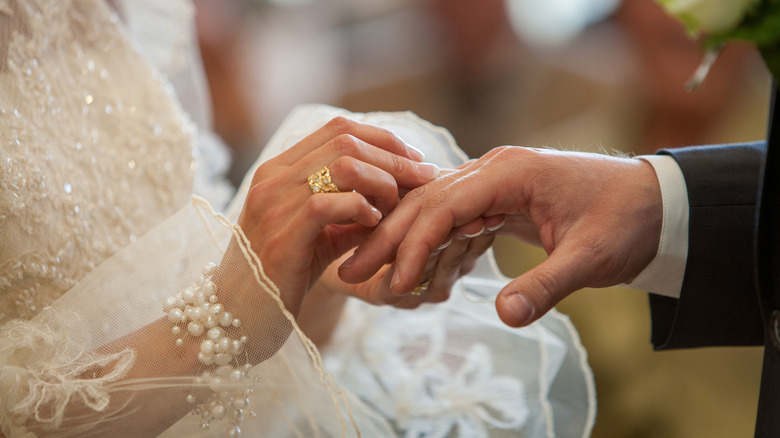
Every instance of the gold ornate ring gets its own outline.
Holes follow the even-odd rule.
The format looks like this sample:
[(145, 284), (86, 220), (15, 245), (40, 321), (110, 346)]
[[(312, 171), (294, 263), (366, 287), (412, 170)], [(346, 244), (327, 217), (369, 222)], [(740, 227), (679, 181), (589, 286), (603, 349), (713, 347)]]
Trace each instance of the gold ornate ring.
[(429, 278), (419, 283), (417, 287), (416, 286), (414, 290), (412, 290), (411, 295), (418, 296), (425, 292), (429, 286), (431, 281), (431, 279)]
[(325, 166), (308, 177), (308, 182), (313, 194), (322, 193), (340, 193), (339, 189), (332, 181), (329, 168)]

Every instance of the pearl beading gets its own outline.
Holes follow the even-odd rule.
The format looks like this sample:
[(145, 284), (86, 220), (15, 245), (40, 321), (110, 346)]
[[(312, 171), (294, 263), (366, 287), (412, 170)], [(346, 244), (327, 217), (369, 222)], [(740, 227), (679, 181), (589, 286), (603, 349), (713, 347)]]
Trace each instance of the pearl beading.
[[(177, 346), (185, 346), (185, 337), (190, 337), (201, 344), (196, 358), (202, 364), (213, 368), (203, 372), (194, 382), (198, 386), (208, 386), (213, 392), (206, 401), (197, 405), (193, 412), (201, 417), (201, 427), (209, 430), (212, 421), (226, 419), (231, 423), (226, 435), (233, 438), (241, 435), (240, 425), (245, 414), (253, 418), (257, 415), (249, 409), (249, 397), (253, 392), (248, 375), (251, 366), (245, 353), (245, 349), (248, 339), (246, 335), (231, 337), (228, 333), (237, 331), (241, 326), (241, 320), (233, 316), (218, 300), (216, 283), (212, 280), (216, 269), (216, 264), (210, 263), (203, 267), (202, 272), (193, 285), (176, 295), (166, 299), (163, 307), (168, 319), (173, 325), (171, 332), (176, 338), (175, 342)], [(198, 400), (194, 394), (188, 394), (187, 401), (194, 404)]]

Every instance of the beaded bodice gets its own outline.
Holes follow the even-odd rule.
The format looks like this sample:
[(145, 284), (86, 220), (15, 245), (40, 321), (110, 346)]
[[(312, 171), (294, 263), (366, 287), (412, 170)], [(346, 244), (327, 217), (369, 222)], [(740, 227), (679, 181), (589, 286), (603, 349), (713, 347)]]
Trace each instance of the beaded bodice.
[(117, 17), (102, 0), (0, 0), (0, 323), (16, 317), (28, 318), (66, 291), (95, 266), (182, 206), (191, 192), (193, 170), (191, 125), (175, 102), (170, 88), (136, 51)]

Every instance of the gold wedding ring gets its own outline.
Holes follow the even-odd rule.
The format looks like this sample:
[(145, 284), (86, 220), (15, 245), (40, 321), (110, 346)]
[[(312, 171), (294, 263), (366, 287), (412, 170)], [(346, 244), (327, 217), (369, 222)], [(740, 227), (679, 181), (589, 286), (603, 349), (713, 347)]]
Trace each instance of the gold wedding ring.
[(308, 177), (308, 182), (313, 194), (322, 193), (339, 193), (340, 191), (336, 185), (332, 181), (329, 168), (325, 166)]
[(419, 283), (417, 287), (415, 287), (415, 289), (411, 291), (411, 295), (416, 296), (418, 296), (425, 292), (429, 286), (431, 281), (431, 279), (429, 278)]

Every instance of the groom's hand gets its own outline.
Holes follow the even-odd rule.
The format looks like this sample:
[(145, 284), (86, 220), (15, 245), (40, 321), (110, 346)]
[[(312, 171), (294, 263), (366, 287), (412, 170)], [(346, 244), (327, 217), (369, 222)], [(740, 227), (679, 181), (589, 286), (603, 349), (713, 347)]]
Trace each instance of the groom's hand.
[(341, 267), (339, 275), (345, 282), (365, 281), (394, 259), (393, 267), (385, 273), (390, 292), (404, 297), (422, 281), (428, 259), (457, 227), (465, 225), (481, 217), (506, 216), (506, 225), (503, 230), (523, 240), (543, 247), (549, 256), (545, 261), (512, 281), (501, 291), (496, 301), (499, 316), (508, 325), (517, 327), (529, 324), (540, 317), (570, 293), (585, 287), (605, 287), (629, 281), (636, 277), (655, 256), (660, 235), (663, 211), (659, 185), (652, 167), (642, 160), (611, 157), (603, 155), (501, 146), (465, 167), (410, 192), (395, 209), (358, 248), (354, 257)]

